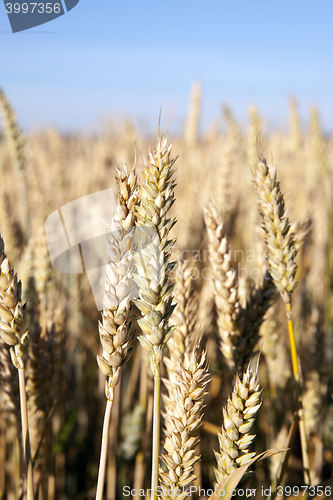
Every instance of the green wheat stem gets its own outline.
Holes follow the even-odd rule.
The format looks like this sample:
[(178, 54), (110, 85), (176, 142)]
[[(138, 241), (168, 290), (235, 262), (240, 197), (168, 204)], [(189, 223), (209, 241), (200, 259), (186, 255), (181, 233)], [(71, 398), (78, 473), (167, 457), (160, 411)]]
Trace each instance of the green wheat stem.
[(288, 324), (288, 328), (290, 343), (290, 347), (292, 363), (294, 377), (297, 382), (299, 382), (299, 369), (297, 351), (295, 338), (294, 333), (293, 322), (292, 318), (291, 305), (292, 304), (288, 303), (286, 305), (286, 311)]
[(290, 344), (290, 348), (292, 361), (293, 373), (296, 384), (297, 404), (297, 410), (299, 418), (299, 427), (302, 453), (303, 465), (303, 469), (305, 485), (311, 485), (310, 478), (310, 469), (309, 454), (303, 408), (302, 401), (302, 379), (300, 371), (300, 366), (298, 362), (298, 357), (293, 325), (291, 303), (286, 303), (286, 311), (287, 315)]

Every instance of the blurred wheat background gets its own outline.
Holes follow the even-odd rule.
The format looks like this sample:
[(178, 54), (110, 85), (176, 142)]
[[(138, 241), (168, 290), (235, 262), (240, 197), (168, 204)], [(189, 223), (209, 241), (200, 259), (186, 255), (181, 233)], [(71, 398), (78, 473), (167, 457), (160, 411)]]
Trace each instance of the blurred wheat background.
[[(222, 410), (233, 390), (236, 372), (245, 373), (251, 352), (241, 361), (230, 363), (227, 341), (221, 346), (219, 310), (213, 283), (214, 266), (209, 258), (209, 238), (204, 208), (213, 202), (216, 211), (222, 218), (231, 268), (235, 269), (236, 283), (240, 306), (244, 311), (256, 290), (261, 292), (251, 325), (255, 334), (250, 351), (261, 352), (258, 377), (260, 382), (262, 403), (254, 427), (253, 449), (257, 454), (269, 448), (291, 448), (287, 469), (283, 475), (283, 485), (303, 486), (302, 456), (293, 400), (293, 382), (287, 323), (283, 301), (272, 285), (261, 283), (267, 264), (254, 178), (260, 152), (276, 166), (298, 253), (296, 258), (298, 286), (293, 294), (294, 329), (303, 378), (303, 403), (309, 452), (311, 485), (332, 485), (333, 461), (333, 137), (322, 129), (319, 110), (313, 106), (302, 124), (295, 97), (289, 101), (290, 120), (287, 129), (268, 131), (255, 105), (248, 108), (248, 124), (239, 124), (228, 106), (223, 107), (218, 123), (206, 130), (201, 131), (202, 86), (194, 83), (185, 128), (177, 135), (168, 137), (177, 160), (175, 198), (171, 211), (178, 221), (172, 230), (172, 238), (178, 238), (172, 252), (176, 260), (181, 257), (185, 267), (172, 271), (177, 306), (170, 321), (191, 331), (194, 323), (206, 349), (211, 380), (206, 387), (205, 408), (198, 446), (202, 459), (194, 465), (198, 485), (212, 489), (216, 464), (213, 450), (219, 451), (218, 435), (222, 422)], [(97, 367), (96, 355), (101, 353), (98, 330), (99, 316), (86, 274), (61, 274), (53, 270), (49, 257), (44, 226), (46, 217), (66, 203), (110, 187), (117, 193), (116, 167), (126, 163), (131, 169), (137, 156), (138, 184), (143, 182), (142, 170), (150, 147), (156, 144), (157, 127), (148, 138), (128, 120), (116, 123), (111, 120), (100, 134), (64, 134), (53, 128), (21, 134), (5, 97), (2, 93), (2, 131), (0, 139), (0, 230), (8, 258), (22, 282), (22, 296), (26, 306), (30, 343), (25, 363), (29, 421), (36, 499), (79, 500), (94, 498), (105, 401), (104, 376)], [(133, 355), (122, 371), (111, 416), (106, 477), (106, 499), (124, 498), (123, 487), (149, 488), (152, 406), (152, 380), (145, 368), (145, 354), (135, 338)], [(22, 499), (24, 468), (22, 456), (17, 371), (12, 365), (7, 344), (0, 340), (0, 499)], [(257, 464), (251, 483), (257, 490), (257, 498), (264, 498), (261, 487), (268, 488), (279, 476), (280, 454)], [(161, 365), (162, 377), (166, 377), (170, 366)], [(168, 403), (166, 389), (161, 390)]]

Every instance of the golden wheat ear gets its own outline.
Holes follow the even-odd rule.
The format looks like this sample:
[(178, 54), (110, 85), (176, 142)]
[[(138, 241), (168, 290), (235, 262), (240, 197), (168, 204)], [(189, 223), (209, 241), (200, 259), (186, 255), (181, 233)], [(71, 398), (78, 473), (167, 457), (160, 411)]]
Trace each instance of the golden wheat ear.
[(194, 473), (194, 465), (200, 458), (196, 453), (196, 446), (199, 441), (196, 433), (201, 426), (203, 414), (205, 389), (210, 379), (207, 367), (207, 356), (205, 351), (201, 355), (198, 343), (191, 354), (186, 353), (181, 364), (175, 365), (174, 383), (172, 387), (167, 384), (169, 395), (173, 400), (173, 406), (167, 406), (164, 414), (165, 430), (164, 452), (162, 459), (166, 467), (166, 471), (160, 470), (160, 476), (161, 486), (167, 490), (171, 490), (171, 497), (165, 494), (161, 494), (161, 500), (172, 499), (187, 499), (187, 493), (181, 490), (189, 487), (197, 477)]
[(177, 221), (173, 218), (168, 218), (168, 213), (174, 201), (174, 190), (175, 184), (173, 166), (177, 158), (171, 158), (171, 146), (166, 137), (158, 139), (157, 148), (149, 152), (148, 164), (144, 169), (144, 177), (147, 183), (140, 187), (140, 206), (137, 206), (137, 229), (142, 230), (142, 237), (146, 233), (149, 243), (134, 254), (136, 272), (133, 276), (139, 290), (139, 298), (135, 302), (142, 314), (142, 318), (138, 319), (138, 324), (144, 334), (138, 337), (144, 350), (148, 353), (154, 378), (153, 440), (152, 477), (152, 499), (156, 499), (158, 482), (160, 429), (160, 364), (163, 354), (163, 348), (173, 333), (174, 327), (169, 324), (169, 320), (175, 307), (171, 293), (174, 287), (170, 282), (170, 274), (176, 262), (170, 262), (172, 248), (176, 240), (168, 240), (170, 231)]
[(137, 201), (137, 178), (134, 167), (130, 172), (125, 164), (117, 172), (116, 178), (119, 188), (116, 213), (111, 223), (111, 231), (107, 246), (106, 276), (102, 319), (99, 323), (99, 333), (103, 351), (101, 356), (97, 355), (97, 362), (100, 369), (107, 378), (105, 385), (105, 393), (107, 402), (104, 419), (100, 461), (96, 495), (96, 500), (101, 500), (103, 496), (108, 444), (108, 435), (111, 413), (114, 397), (114, 388), (118, 384), (122, 366), (127, 362), (132, 351), (131, 344), (134, 334), (131, 327), (131, 309), (133, 286), (132, 274), (133, 260), (131, 250), (133, 239), (133, 230), (135, 219), (135, 209)]
[(135, 168), (131, 171), (124, 164), (122, 168), (118, 168), (116, 178), (119, 188), (116, 213), (111, 224), (111, 231), (107, 246), (106, 277), (102, 320), (99, 324), (99, 331), (103, 352), (102, 356), (97, 355), (97, 362), (102, 373), (108, 377), (105, 389), (107, 399), (112, 399), (111, 393), (118, 382), (121, 368), (127, 361), (131, 352), (130, 345), (134, 335), (131, 326), (131, 309), (133, 286), (132, 274), (133, 262), (131, 250), (133, 239), (133, 230), (135, 219), (135, 209), (138, 198), (137, 179)]
[(293, 373), (296, 384), (298, 413), (302, 452), (304, 479), (306, 484), (310, 485), (310, 471), (309, 454), (302, 402), (302, 378), (301, 369), (299, 364), (292, 317), (291, 298), (293, 292), (298, 284), (296, 277), (297, 266), (295, 260), (298, 245), (295, 244), (295, 238), (285, 207), (284, 199), (277, 176), (276, 166), (268, 165), (264, 157), (260, 155), (254, 179), (258, 194), (258, 202), (264, 230), (267, 249), (267, 256), (270, 275), (285, 304), (288, 326)]
[(12, 363), (18, 369), (20, 401), (21, 419), (23, 444), (26, 472), (27, 494), (27, 500), (34, 500), (32, 464), (30, 445), (30, 438), (28, 420), (27, 400), (25, 382), (25, 366), (23, 358), (28, 349), (29, 337), (26, 327), (26, 320), (25, 305), (22, 304), (22, 298), (21, 283), (18, 279), (5, 253), (4, 242), (0, 235), (0, 335), (3, 341), (9, 346)]
[(244, 371), (256, 348), (259, 338), (259, 328), (263, 321), (266, 312), (272, 304), (275, 287), (270, 276), (264, 275), (258, 287), (250, 290), (249, 298), (243, 306), (240, 299), (239, 282), (236, 271), (232, 266), (231, 253), (222, 215), (212, 202), (204, 210), (205, 221), (209, 239), (209, 254), (213, 272), (214, 292), (218, 321), (217, 319), (218, 329), (221, 340), (220, 349), (233, 371)]
[(26, 244), (30, 235), (30, 213), (28, 195), (26, 158), (25, 153), (25, 148), (23, 138), (13, 109), (9, 101), (0, 87), (0, 109), (2, 113), (4, 129), (9, 150), (11, 158), (21, 177), (21, 195), (22, 209), (24, 217), (24, 231)]
[[(255, 421), (256, 415), (261, 405), (261, 391), (258, 378), (258, 363), (255, 372), (251, 371), (250, 364), (242, 377), (237, 376), (231, 396), (228, 399), (227, 405), (223, 410), (223, 422), (220, 433), (218, 434), (219, 442), (219, 452), (214, 451), (217, 462), (217, 468), (214, 469), (216, 480), (215, 487), (219, 486), (223, 479), (240, 467), (251, 461), (256, 452), (250, 452), (250, 447), (256, 435), (250, 433), (252, 427)], [(248, 474), (245, 479), (249, 478)]]

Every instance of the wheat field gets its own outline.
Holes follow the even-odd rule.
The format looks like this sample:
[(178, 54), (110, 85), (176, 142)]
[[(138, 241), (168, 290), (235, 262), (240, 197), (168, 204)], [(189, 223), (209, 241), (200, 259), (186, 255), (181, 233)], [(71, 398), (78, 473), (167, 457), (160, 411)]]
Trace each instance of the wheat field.
[[(302, 125), (296, 98), (289, 101), (290, 122), (286, 130), (266, 131), (262, 117), (254, 106), (249, 107), (247, 126), (241, 126), (227, 106), (221, 110), (220, 125), (200, 132), (202, 88), (195, 83), (183, 133), (173, 137), (163, 130), (163, 118), (148, 138), (129, 121), (111, 122), (98, 134), (62, 134), (53, 128), (22, 134), (8, 94), (0, 93), (3, 128), (0, 140), (0, 452), (0, 498), (4, 500), (65, 500), (141, 498), (153, 499), (219, 499), (218, 489), (222, 498), (332, 498), (333, 477), (333, 137), (322, 130), (319, 111), (313, 107)], [(44, 225), (48, 216), (71, 201), (112, 188), (117, 205), (108, 240), (103, 310), (98, 312), (87, 273), (58, 273), (51, 265)], [(133, 252), (133, 233), (141, 228), (150, 242), (139, 252)]]

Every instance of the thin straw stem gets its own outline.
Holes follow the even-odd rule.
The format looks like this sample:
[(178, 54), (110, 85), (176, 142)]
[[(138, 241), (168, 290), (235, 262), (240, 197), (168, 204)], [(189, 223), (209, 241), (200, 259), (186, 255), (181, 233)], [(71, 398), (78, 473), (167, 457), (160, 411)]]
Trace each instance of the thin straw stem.
[(121, 392), (121, 377), (119, 382), (116, 386), (114, 391), (115, 395), (115, 400), (110, 423), (110, 435), (108, 444), (109, 454), (109, 458), (107, 468), (107, 472), (106, 485), (107, 483), (106, 492), (107, 500), (116, 500), (117, 480), (117, 463), (116, 459), (117, 439), (117, 432), (119, 421), (120, 410)]
[(158, 483), (159, 463), (160, 439), (160, 368), (159, 363), (154, 363), (153, 371), (154, 377), (154, 395), (153, 418), (153, 435), (152, 458), (152, 466), (151, 489), (151, 500), (157, 500), (157, 489)]
[(291, 308), (291, 303), (286, 303), (287, 318), (288, 322), (288, 327), (290, 342), (290, 346), (293, 370), (294, 377), (296, 382), (297, 398), (297, 408), (299, 419), (299, 425), (301, 444), (303, 465), (303, 469), (305, 485), (311, 485), (310, 478), (310, 467), (308, 447), (307, 438), (302, 401), (302, 380), (298, 358), (294, 332)]
[(25, 378), (24, 366), (23, 361), (21, 357), (17, 356), (17, 363), (19, 382), (20, 404), (22, 431), (23, 446), (25, 463), (26, 476), (27, 488), (27, 500), (34, 500), (33, 477), (31, 456), (30, 439), (28, 423), (27, 399), (26, 395)]
[(107, 455), (108, 445), (108, 440), (110, 420), (113, 402), (114, 394), (114, 390), (111, 386), (109, 389), (109, 397), (107, 401), (104, 419), (102, 437), (102, 441), (100, 459), (98, 477), (96, 496), (96, 500), (102, 500), (103, 496), (106, 468)]

